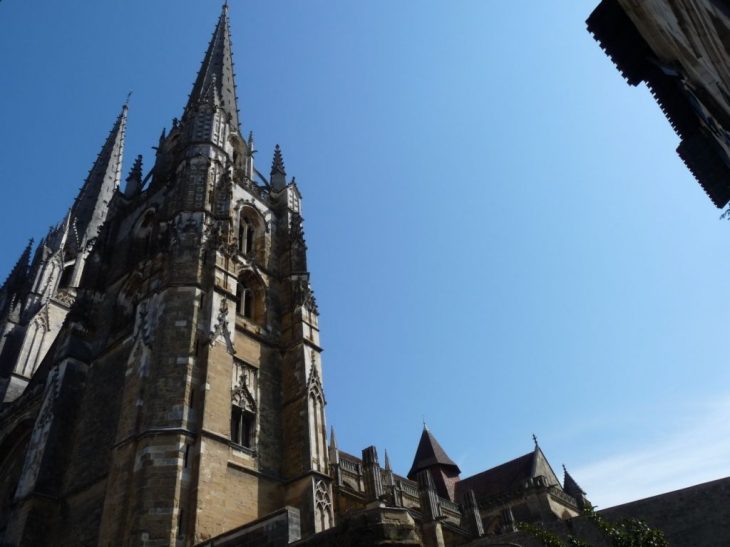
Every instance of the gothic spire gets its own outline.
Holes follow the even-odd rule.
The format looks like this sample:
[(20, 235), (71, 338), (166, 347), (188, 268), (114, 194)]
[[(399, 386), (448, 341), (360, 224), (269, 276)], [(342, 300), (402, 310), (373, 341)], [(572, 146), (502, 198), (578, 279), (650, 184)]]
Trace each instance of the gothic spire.
[(282, 153), (278, 143), (275, 148), (271, 171), (271, 185), (275, 191), (281, 191), (286, 185), (286, 175)]
[(224, 7), (209, 45), (189, 98), (185, 111), (193, 109), (201, 102), (206, 102), (210, 97), (215, 96), (220, 101), (220, 105), (229, 117), (229, 121), (233, 129), (239, 132), (239, 123), (237, 106), (236, 89), (234, 77), (227, 3)]
[(109, 203), (120, 184), (128, 106), (125, 104), (102, 148), (70, 212), (74, 224), (81, 243), (86, 239), (94, 238), (98, 230), (106, 218)]

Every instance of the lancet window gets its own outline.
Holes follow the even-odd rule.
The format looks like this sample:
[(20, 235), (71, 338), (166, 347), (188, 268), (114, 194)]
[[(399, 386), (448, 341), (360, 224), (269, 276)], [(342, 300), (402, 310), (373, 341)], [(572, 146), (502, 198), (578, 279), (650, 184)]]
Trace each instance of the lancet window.
[(250, 319), (253, 319), (253, 311), (254, 297), (253, 290), (249, 287), (248, 287), (244, 281), (239, 281), (237, 285), (236, 298), (236, 313)]
[(249, 254), (255, 251), (255, 227), (250, 218), (242, 214), (240, 218), (238, 236), (238, 243), (239, 251), (243, 254)]
[(232, 442), (245, 448), (254, 449), (256, 442), (256, 428), (258, 379), (256, 369), (250, 365), (236, 361), (232, 370), (233, 379), (232, 384), (231, 425), (230, 437)]
[(264, 296), (265, 292), (263, 284), (257, 276), (250, 270), (246, 270), (239, 277), (236, 287), (236, 314), (257, 323), (262, 321), (264, 314)]

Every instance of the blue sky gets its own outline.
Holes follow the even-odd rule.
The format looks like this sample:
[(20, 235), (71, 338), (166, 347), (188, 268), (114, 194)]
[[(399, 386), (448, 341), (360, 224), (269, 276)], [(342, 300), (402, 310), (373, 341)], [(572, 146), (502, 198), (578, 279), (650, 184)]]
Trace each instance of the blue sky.
[[(726, 347), (730, 228), (674, 153), (678, 140), (646, 89), (629, 87), (585, 29), (585, 20), (599, 0), (552, 3), (412, 0), (359, 2), (231, 0), (230, 9), (242, 129), (255, 131), (258, 169), (267, 173), (276, 142), (282, 146), (286, 167), (303, 192), (310, 268), (321, 314), (328, 419), (342, 448), (356, 454), (371, 443), (388, 450), (397, 472), (407, 473), (420, 435), (422, 418), (467, 476), (531, 451), (533, 432), (557, 473), (562, 462), (600, 508), (730, 474), (730, 389)], [(131, 89), (124, 172), (140, 152), (150, 168), (159, 134), (182, 110), (220, 11), (220, 3), (189, 0), (127, 0), (120, 2), (4, 0), (0, 5), (0, 179), (2, 189), (0, 272), (8, 272), (30, 237), (38, 239), (65, 214)]]

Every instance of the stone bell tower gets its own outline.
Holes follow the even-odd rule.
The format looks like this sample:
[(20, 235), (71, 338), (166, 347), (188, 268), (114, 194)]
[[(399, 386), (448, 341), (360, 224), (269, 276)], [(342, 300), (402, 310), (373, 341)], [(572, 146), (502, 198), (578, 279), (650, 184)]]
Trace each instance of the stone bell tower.
[[(70, 269), (74, 297), (68, 317), (28, 389), (14, 404), (46, 409), (32, 431), (6, 535), (18, 544), (46, 544), (38, 534), (61, 540), (85, 530), (98, 538), (98, 545), (194, 545), (289, 506), (299, 511), (302, 538), (334, 526), (328, 458), (317, 306), (309, 283), (300, 191), (286, 173), (282, 152), (277, 144), (268, 178), (254, 167), (254, 134), (242, 137), (234, 77), (227, 6), (224, 6), (183, 114), (160, 139), (152, 169), (143, 177), (141, 157), (136, 160), (124, 187), (105, 200), (109, 213), (91, 245), (83, 247), (84, 270)], [(40, 512), (51, 524), (45, 532), (31, 527), (21, 516)], [(57, 476), (50, 486), (34, 477)], [(73, 388), (73, 397), (63, 396), (67, 385)]]
[[(281, 149), (277, 145), (268, 181), (254, 166), (254, 134), (244, 140), (240, 129), (226, 5), (219, 20), (182, 117), (161, 140), (146, 192), (129, 190), (126, 197), (134, 210), (116, 236), (136, 246), (141, 238), (146, 246), (126, 282), (137, 296), (127, 306), (134, 313), (122, 408), (116, 435), (112, 480), (106, 497), (101, 543), (116, 536), (175, 537), (196, 543), (289, 505), (300, 510), (303, 536), (333, 526), (317, 309), (309, 283), (300, 194), (295, 182), (287, 180)], [(161, 490), (168, 503), (163, 511), (151, 511)], [(118, 511), (116, 499), (127, 499), (124, 511)]]

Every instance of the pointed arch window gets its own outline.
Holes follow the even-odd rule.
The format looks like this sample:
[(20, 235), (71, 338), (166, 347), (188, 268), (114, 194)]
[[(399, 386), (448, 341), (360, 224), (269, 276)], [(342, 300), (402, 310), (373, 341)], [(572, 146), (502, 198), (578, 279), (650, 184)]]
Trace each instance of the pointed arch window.
[(253, 448), (254, 444), (255, 418), (255, 414), (249, 412), (233, 403), (231, 414), (231, 441), (236, 444), (248, 448)]
[(236, 313), (249, 319), (253, 319), (254, 303), (254, 294), (252, 289), (246, 285), (244, 281), (239, 281), (237, 285), (236, 298)]
[(264, 319), (265, 313), (264, 304), (265, 288), (261, 280), (256, 276), (252, 270), (246, 270), (241, 273), (236, 285), (235, 299), (237, 315), (245, 318), (255, 323), (261, 323)]
[(257, 388), (258, 377), (256, 369), (250, 365), (242, 362), (235, 362), (233, 369), (233, 379), (231, 413), (231, 424), (230, 437), (232, 442), (245, 448), (254, 449), (256, 436)]
[(70, 286), (74, 270), (75, 262), (71, 262), (66, 264), (63, 270), (59, 283), (59, 288), (65, 288)]
[(255, 227), (251, 219), (241, 214), (239, 225), (238, 241), (239, 251), (243, 254), (248, 254), (254, 252), (255, 238)]

